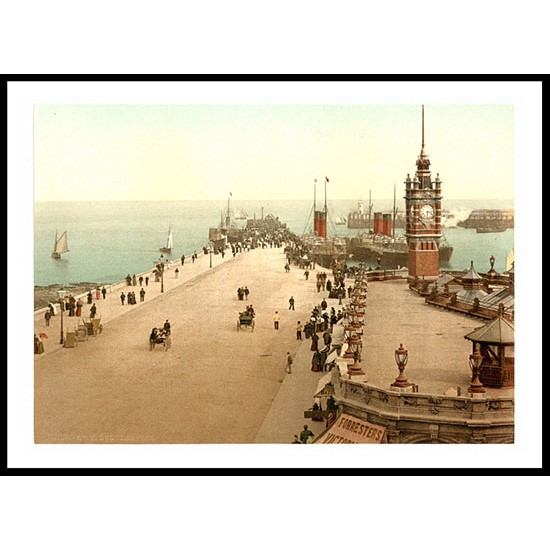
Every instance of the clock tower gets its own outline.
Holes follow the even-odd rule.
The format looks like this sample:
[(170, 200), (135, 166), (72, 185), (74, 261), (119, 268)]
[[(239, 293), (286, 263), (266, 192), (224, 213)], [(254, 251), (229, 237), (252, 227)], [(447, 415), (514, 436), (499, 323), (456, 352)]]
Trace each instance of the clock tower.
[(439, 248), (441, 237), (441, 182), (438, 174), (433, 182), (431, 178), (430, 161), (425, 152), (424, 135), (424, 105), (422, 105), (422, 145), (419, 157), (416, 162), (416, 173), (412, 181), (408, 173), (405, 181), (406, 221), (406, 235), (408, 246), (408, 263), (409, 283), (413, 283), (420, 279), (428, 281), (437, 280), (439, 272)]

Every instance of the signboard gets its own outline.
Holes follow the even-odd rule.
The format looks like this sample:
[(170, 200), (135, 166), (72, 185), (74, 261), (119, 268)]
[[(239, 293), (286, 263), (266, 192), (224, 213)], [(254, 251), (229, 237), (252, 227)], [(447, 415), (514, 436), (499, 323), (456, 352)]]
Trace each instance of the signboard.
[(332, 426), (313, 443), (320, 444), (379, 444), (385, 442), (385, 427), (368, 422), (346, 414), (341, 414)]

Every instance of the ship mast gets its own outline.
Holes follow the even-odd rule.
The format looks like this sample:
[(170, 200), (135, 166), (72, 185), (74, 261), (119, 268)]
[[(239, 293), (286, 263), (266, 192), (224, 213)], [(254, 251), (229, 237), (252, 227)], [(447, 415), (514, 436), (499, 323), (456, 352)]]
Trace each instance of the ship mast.
[(372, 209), (371, 198), (371, 190), (369, 190), (369, 198), (368, 217), (368, 231), (370, 234), (371, 226), (371, 213)]
[(328, 217), (327, 200), (326, 184), (327, 184), (328, 179), (325, 175), (325, 197), (324, 206), (325, 220), (324, 224), (325, 224), (324, 238), (326, 239), (327, 238), (326, 229), (328, 221)]
[(396, 206), (396, 185), (394, 182), (394, 190), (393, 209), (393, 213), (392, 232), (392, 238), (395, 239), (395, 231), (396, 215), (397, 211)]

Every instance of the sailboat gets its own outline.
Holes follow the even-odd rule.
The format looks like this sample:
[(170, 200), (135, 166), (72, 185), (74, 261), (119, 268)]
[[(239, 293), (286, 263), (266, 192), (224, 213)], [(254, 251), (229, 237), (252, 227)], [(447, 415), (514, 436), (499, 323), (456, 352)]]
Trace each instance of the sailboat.
[(346, 225), (347, 223), (347, 219), (344, 217), (336, 216), (335, 221), (335, 225)]
[(237, 210), (234, 215), (234, 219), (239, 220), (244, 220), (248, 218), (248, 214), (243, 210), (241, 208), (237, 209)]
[(167, 243), (165, 247), (162, 247), (159, 249), (161, 253), (162, 252), (170, 253), (173, 245), (172, 230), (172, 226), (170, 225), (168, 234)]
[(69, 251), (68, 247), (67, 236), (67, 231), (64, 231), (60, 237), (58, 238), (56, 230), (56, 235), (55, 239), (54, 248), (51, 257), (54, 259), (60, 259), (62, 254)]
[(507, 272), (511, 270), (514, 266), (514, 260), (515, 262), (514, 253), (514, 249), (512, 248), (509, 252), (507, 256), (506, 261), (505, 271)]

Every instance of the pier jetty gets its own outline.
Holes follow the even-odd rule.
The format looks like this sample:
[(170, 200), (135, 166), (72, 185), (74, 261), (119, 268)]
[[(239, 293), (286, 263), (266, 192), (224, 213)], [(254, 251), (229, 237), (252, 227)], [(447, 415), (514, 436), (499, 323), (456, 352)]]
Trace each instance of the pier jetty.
[[(41, 315), (35, 316), (35, 331), (48, 332), (44, 353), (35, 356), (35, 443), (289, 443), (304, 422), (304, 411), (310, 408), (319, 382), (326, 373), (311, 371), (311, 339), (296, 340), (296, 321), (306, 322), (312, 308), (325, 298), (329, 307), (341, 308), (339, 300), (317, 291), (314, 272), (325, 269), (317, 267), (306, 281), (302, 269), (292, 265), (288, 274), (285, 270), (286, 258), (283, 247), (256, 248), (236, 255), (215, 255), (210, 269), (210, 255), (200, 254), (196, 262), (179, 266), (179, 278), (174, 277), (175, 263), (165, 272), (164, 293), (160, 293), (160, 283), (149, 282), (145, 302), (122, 306), (118, 297), (126, 282), (112, 288), (105, 300), (95, 301), (104, 330), (69, 349), (58, 344), (60, 315), (54, 316), (47, 328)], [(449, 389), (469, 386), (468, 354), (471, 348), (463, 336), (480, 325), (481, 320), (426, 306), (423, 298), (408, 289), (407, 272), (381, 274), (369, 273), (368, 315), (363, 338), (363, 366), (369, 386), (387, 394), (396, 375), (393, 351), (403, 341), (410, 351), (408, 374), (423, 395), (447, 396)], [(161, 326), (168, 318), (172, 327), (172, 345), (167, 351), (160, 345), (150, 352), (147, 339), (153, 326)], [(237, 330), (238, 313), (252, 303), (256, 314), (254, 331)], [(487, 390), (487, 396), (513, 398), (513, 390)], [(247, 300), (238, 300), (236, 289), (245, 285), (251, 290)], [(291, 375), (285, 372), (287, 350), (295, 357)], [(274, 330), (272, 318), (276, 310), (281, 315), (280, 330)], [(324, 423), (311, 423), (316, 437), (324, 430)], [(295, 310), (287, 309), (290, 295), (295, 298)]]

